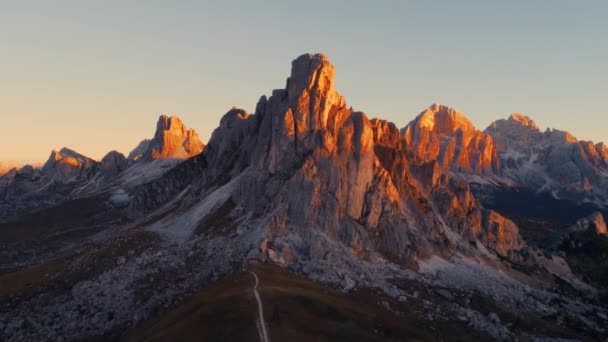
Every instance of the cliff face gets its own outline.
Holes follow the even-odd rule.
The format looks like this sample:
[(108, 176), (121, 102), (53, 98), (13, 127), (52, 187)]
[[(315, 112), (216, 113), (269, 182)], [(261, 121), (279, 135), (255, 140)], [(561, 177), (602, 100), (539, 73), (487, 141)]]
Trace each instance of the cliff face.
[[(261, 97), (253, 116), (240, 109), (232, 109), (223, 118), (202, 154), (189, 163), (203, 165), (194, 180), (175, 183), (175, 175), (168, 175), (157, 182), (148, 185), (135, 194), (130, 210), (135, 215), (150, 212), (186, 187), (197, 187), (199, 193), (213, 192), (219, 184), (229, 184), (230, 198), (241, 214), (248, 213), (269, 223), (265, 246), (269, 244), (279, 251), (310, 251), (303, 254), (289, 252), (290, 257), (313, 257), (315, 241), (322, 235), (344, 244), (359, 256), (364, 257), (373, 252), (379, 252), (397, 260), (406, 261), (418, 256), (449, 255), (458, 249), (476, 253), (470, 242), (475, 241), (500, 254), (507, 255), (522, 247), (517, 228), (513, 223), (497, 214), (482, 208), (472, 195), (466, 183), (455, 181), (436, 162), (419, 158), (402, 138), (399, 130), (394, 124), (381, 120), (369, 120), (365, 114), (350, 109), (334, 87), (334, 67), (324, 55), (301, 55), (292, 64), (292, 70), (285, 89), (274, 90), (269, 98)], [(185, 174), (181, 166), (174, 173)]]
[(488, 135), (476, 129), (472, 123), (461, 113), (451, 108), (445, 106), (434, 104), (424, 111), (420, 115), (404, 128), (404, 140), (425, 160), (437, 160), (443, 167), (457, 172), (474, 173), (485, 175), (495, 174), (499, 171), (500, 165), (493, 139)]

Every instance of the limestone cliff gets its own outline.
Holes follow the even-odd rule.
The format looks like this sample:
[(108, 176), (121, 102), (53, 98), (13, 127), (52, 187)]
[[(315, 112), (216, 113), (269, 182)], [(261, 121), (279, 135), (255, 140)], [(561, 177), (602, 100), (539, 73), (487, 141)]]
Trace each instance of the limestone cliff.
[(493, 139), (488, 135), (481, 132), (461, 113), (451, 108), (442, 105), (434, 104), (424, 111), (415, 119), (404, 128), (404, 138), (408, 145), (413, 149), (426, 161), (437, 160), (444, 168), (458, 172), (473, 173), (489, 175), (499, 172), (500, 165)]
[[(165, 177), (138, 190), (129, 209), (132, 215), (146, 214), (187, 188), (193, 193), (208, 194), (217, 191), (230, 191), (230, 201), (236, 206), (234, 215), (244, 215), (267, 222), (268, 234), (266, 244), (283, 251), (297, 250), (302, 253), (286, 253), (293, 257), (312, 257), (317, 251), (314, 246), (323, 235), (346, 245), (356, 254), (363, 258), (375, 252), (401, 262), (435, 254), (448, 256), (457, 250), (478, 253), (470, 242), (476, 242), (501, 255), (516, 253), (523, 246), (516, 225), (496, 213), (483, 209), (472, 195), (466, 183), (455, 181), (435, 162), (420, 158), (401, 137), (399, 129), (393, 124), (382, 120), (369, 120), (366, 114), (351, 109), (335, 89), (334, 82), (335, 69), (326, 56), (305, 54), (293, 61), (290, 75), (285, 89), (274, 90), (269, 98), (262, 96), (253, 115), (239, 109), (230, 109), (214, 132), (203, 154), (179, 166)], [(466, 165), (478, 165), (482, 170), (485, 161), (471, 163), (465, 159), (458, 159)], [(187, 170), (199, 170), (193, 174)]]

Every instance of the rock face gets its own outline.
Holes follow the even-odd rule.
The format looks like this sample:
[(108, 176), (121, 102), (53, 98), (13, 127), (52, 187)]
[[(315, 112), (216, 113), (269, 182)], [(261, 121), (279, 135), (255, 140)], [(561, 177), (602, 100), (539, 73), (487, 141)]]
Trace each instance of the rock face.
[(487, 175), (495, 174), (499, 171), (500, 165), (492, 138), (476, 129), (472, 123), (461, 113), (451, 108), (442, 105), (434, 104), (424, 111), (420, 115), (404, 128), (404, 137), (407, 143), (425, 160), (436, 160), (447, 169), (459, 172)]
[(129, 155), (129, 159), (133, 160), (137, 160), (142, 158), (146, 160), (164, 159), (168, 158), (186, 159), (201, 153), (204, 149), (204, 145), (200, 140), (197, 133), (192, 129), (188, 129), (177, 116), (171, 116), (161, 115), (158, 120), (155, 134), (152, 140), (143, 140)]
[[(284, 260), (281, 250), (288, 251), (289, 259), (322, 257), (323, 250), (315, 247), (323, 235), (339, 241), (361, 257), (377, 251), (392, 259), (405, 262), (414, 258), (434, 254), (449, 255), (457, 250), (479, 253), (470, 242), (475, 241), (502, 255), (516, 253), (523, 245), (516, 226), (504, 217), (482, 208), (472, 195), (466, 183), (451, 179), (438, 162), (419, 157), (411, 151), (394, 124), (381, 120), (369, 120), (365, 114), (350, 109), (334, 87), (335, 68), (323, 54), (307, 55), (293, 60), (291, 73), (285, 89), (274, 90), (271, 97), (260, 98), (253, 116), (241, 109), (232, 109), (225, 115), (202, 154), (189, 164), (184, 163), (162, 179), (141, 189), (136, 193), (129, 209), (132, 215), (143, 215), (164, 203), (187, 187), (202, 189), (193, 191), (208, 193), (223, 183), (232, 190), (219, 189), (214, 191), (230, 191), (230, 199), (240, 211), (268, 222), (267, 244), (273, 245), (272, 258)], [(202, 166), (195, 179), (176, 182), (176, 178), (184, 178), (185, 167), (193, 168), (195, 162)], [(455, 157), (466, 165), (485, 165)]]
[(537, 125), (528, 117), (518, 114), (513, 114), (508, 119), (498, 120), (490, 125), (485, 132), (494, 138), (502, 165), (501, 174), (506, 177), (537, 190), (551, 191), (561, 195), (574, 194), (582, 194), (589, 199), (605, 203), (608, 189), (608, 162), (606, 148), (603, 144), (597, 144), (587, 141), (579, 141), (569, 133), (557, 130), (548, 130), (541, 132)]

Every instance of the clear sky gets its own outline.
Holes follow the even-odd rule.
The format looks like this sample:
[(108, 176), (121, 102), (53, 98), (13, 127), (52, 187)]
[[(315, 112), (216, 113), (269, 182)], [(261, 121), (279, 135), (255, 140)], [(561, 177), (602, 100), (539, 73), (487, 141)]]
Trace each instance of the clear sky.
[(0, 0), (0, 160), (47, 160), (50, 150), (67, 146), (96, 159), (111, 149), (127, 153), (142, 139), (153, 135), (159, 113), (176, 113), (206, 141), (224, 113), (234, 105), (252, 111), (259, 97), (284, 86), (293, 59), (305, 52), (324, 52), (336, 67), (337, 88), (355, 109), (403, 126), (431, 103), (438, 102), (462, 110), (481, 130), (494, 120), (518, 111), (530, 116), (541, 126), (568, 130), (580, 139), (608, 142), (608, 1), (497, 1), (318, 1), (314, 0), (250, 1), (59, 1)]

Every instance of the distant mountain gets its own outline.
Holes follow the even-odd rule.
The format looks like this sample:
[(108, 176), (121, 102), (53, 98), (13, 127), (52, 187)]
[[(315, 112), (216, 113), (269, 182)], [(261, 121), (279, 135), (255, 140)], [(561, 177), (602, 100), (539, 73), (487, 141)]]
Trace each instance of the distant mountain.
[(444, 168), (458, 172), (473, 173), (484, 175), (492, 175), (500, 172), (500, 163), (492, 137), (476, 129), (474, 125), (461, 113), (454, 109), (438, 104), (434, 104), (424, 111), (415, 119), (403, 129), (405, 142), (420, 156), (425, 160), (437, 160)]
[(171, 158), (182, 159), (186, 159), (201, 153), (204, 149), (204, 145), (200, 140), (197, 133), (192, 129), (188, 129), (177, 116), (172, 116), (160, 115), (154, 137), (150, 140), (143, 140), (129, 155), (129, 159), (136, 160), (143, 158), (149, 160)]
[(51, 179), (66, 183), (85, 178), (91, 178), (97, 170), (97, 162), (90, 158), (84, 156), (68, 148), (63, 148), (59, 151), (53, 150), (49, 158), (42, 168), (42, 173), (48, 175)]
[(501, 176), (511, 179), (539, 191), (553, 192), (558, 197), (569, 197), (576, 196), (588, 201), (604, 205), (608, 204), (608, 148), (602, 143), (595, 144), (589, 141), (579, 141), (568, 132), (557, 130), (548, 130), (542, 133), (536, 124), (528, 117), (518, 114), (513, 114), (508, 119), (495, 121), (484, 131), (494, 138), (501, 161)]
[(188, 129), (177, 116), (168, 117), (162, 114), (158, 120), (156, 132), (153, 139), (142, 141), (138, 147), (132, 151), (129, 158), (116, 151), (109, 151), (99, 162), (68, 148), (52, 151), (48, 159), (39, 171), (32, 168), (15, 169), (0, 176), (0, 221), (8, 219), (13, 216), (40, 210), (67, 201), (109, 191), (118, 191), (125, 187), (133, 186), (160, 176), (179, 161), (198, 154), (203, 150), (204, 146), (193, 129)]
[(595, 144), (589, 141), (580, 141), (567, 132), (558, 130), (541, 131), (531, 118), (520, 114), (513, 114), (507, 119), (497, 120), (481, 133), (463, 114), (452, 108), (435, 104), (424, 111), (402, 130), (404, 139), (422, 160), (435, 160), (446, 170), (450, 170), (453, 176), (484, 186), (508, 188), (526, 188), (538, 193), (548, 193), (558, 199), (572, 200), (578, 203), (590, 203), (602, 208), (608, 208), (608, 148), (602, 143)]
[(42, 165), (39, 163), (34, 163), (18, 162), (4, 161), (0, 161), (0, 176), (5, 174), (14, 169), (18, 170), (29, 164), (30, 165), (34, 167), (39, 167)]

